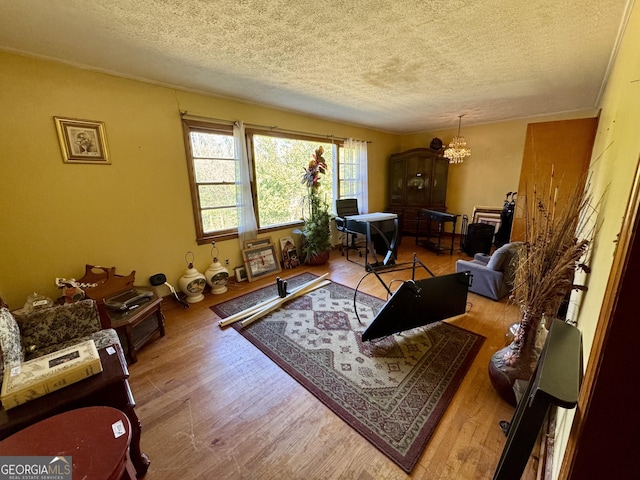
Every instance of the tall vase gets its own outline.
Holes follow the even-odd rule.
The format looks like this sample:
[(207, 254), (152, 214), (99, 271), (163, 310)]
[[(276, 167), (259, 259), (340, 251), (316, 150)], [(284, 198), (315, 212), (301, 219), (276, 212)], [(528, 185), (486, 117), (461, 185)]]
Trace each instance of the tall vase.
[(516, 406), (518, 398), (515, 392), (519, 389), (516, 380), (529, 381), (534, 371), (544, 343), (546, 332), (542, 314), (537, 314), (525, 309), (522, 313), (521, 320), (513, 340), (510, 344), (496, 352), (491, 358), (489, 364), (489, 376), (493, 386), (501, 397), (511, 405)]

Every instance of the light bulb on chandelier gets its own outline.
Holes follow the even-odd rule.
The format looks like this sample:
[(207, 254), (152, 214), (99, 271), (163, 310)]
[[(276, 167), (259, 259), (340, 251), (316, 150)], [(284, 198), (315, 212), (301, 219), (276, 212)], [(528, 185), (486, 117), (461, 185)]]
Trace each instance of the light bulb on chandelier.
[(461, 119), (464, 115), (460, 115), (459, 117), (458, 134), (452, 140), (448, 147), (444, 152), (444, 157), (449, 159), (449, 164), (455, 164), (462, 163), (466, 157), (471, 156), (471, 151), (466, 145), (466, 140), (460, 135)]

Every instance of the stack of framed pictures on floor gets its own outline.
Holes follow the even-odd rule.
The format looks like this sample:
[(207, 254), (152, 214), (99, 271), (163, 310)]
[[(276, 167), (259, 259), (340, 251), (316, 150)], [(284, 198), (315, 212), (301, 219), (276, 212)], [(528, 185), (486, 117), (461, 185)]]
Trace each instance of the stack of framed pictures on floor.
[(277, 248), (270, 237), (266, 237), (258, 239), (246, 241), (244, 245), (243, 255), (244, 267), (239, 267), (235, 269), (236, 277), (239, 282), (245, 280), (252, 281), (282, 271), (282, 269), (292, 269), (300, 266), (300, 260), (297, 251), (297, 247), (294, 241), (291, 237), (282, 237), (279, 242), (280, 244), (280, 255), (278, 255)]

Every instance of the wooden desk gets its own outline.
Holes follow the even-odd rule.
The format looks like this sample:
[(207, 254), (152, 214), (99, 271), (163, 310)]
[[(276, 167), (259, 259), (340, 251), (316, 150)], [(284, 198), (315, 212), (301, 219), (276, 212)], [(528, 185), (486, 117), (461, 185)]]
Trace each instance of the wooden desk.
[[(0, 455), (7, 456), (71, 457), (71, 463), (67, 463), (68, 457), (51, 462), (53, 466), (60, 469), (60, 473), (66, 474), (68, 467), (73, 478), (99, 480), (132, 480), (136, 478), (128, 453), (131, 436), (131, 425), (124, 413), (111, 407), (87, 407), (59, 414), (36, 423), (20, 431), (0, 442)], [(50, 478), (58, 476), (54, 473)]]
[[(444, 231), (444, 224), (448, 222), (452, 223), (452, 234), (450, 250), (450, 255), (452, 255), (454, 248), (455, 231), (457, 218), (460, 215), (425, 209), (418, 209), (416, 224), (416, 233), (415, 240), (416, 244), (421, 243), (425, 246), (432, 249), (438, 254), (442, 251), (447, 250), (441, 244), (442, 235)], [(419, 241), (420, 224), (422, 220), (427, 222), (427, 234), (426, 238)], [(438, 223), (438, 228), (436, 232), (432, 233), (431, 226), (432, 221)], [(437, 242), (431, 239), (435, 237)]]
[[(165, 336), (165, 332), (164, 323), (165, 319), (161, 308), (162, 298), (157, 296), (154, 291), (152, 298), (142, 303), (136, 308), (124, 311), (109, 310), (103, 303), (100, 307), (102, 317), (108, 318), (110, 328), (114, 328), (118, 333), (122, 345), (129, 364), (134, 364), (137, 360), (137, 353), (139, 349), (154, 339), (157, 333), (161, 337)], [(139, 287), (134, 287), (138, 290), (150, 290)]]
[(135, 410), (135, 402), (128, 381), (129, 374), (125, 358), (119, 346), (114, 345), (115, 352), (110, 355), (107, 351), (109, 347), (98, 350), (102, 362), (103, 372), (9, 410), (0, 409), (0, 440), (5, 438), (31, 425), (54, 415), (83, 407), (94, 406), (109, 406), (120, 410), (128, 417), (131, 427), (130, 458), (136, 470), (138, 478), (144, 476), (148, 468), (150, 462), (148, 458), (140, 449), (141, 426)]

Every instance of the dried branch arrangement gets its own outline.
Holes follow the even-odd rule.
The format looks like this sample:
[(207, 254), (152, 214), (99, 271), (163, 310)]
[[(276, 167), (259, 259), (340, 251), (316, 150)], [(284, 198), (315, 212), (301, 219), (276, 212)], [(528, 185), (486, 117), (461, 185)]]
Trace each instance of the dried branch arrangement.
[(573, 289), (585, 289), (585, 287), (574, 284), (574, 276), (577, 270), (582, 269), (588, 273), (588, 268), (583, 262), (593, 237), (595, 227), (593, 220), (595, 210), (591, 205), (588, 182), (579, 181), (566, 202), (558, 205), (558, 187), (554, 185), (554, 173), (552, 169), (548, 190), (539, 191), (533, 186), (533, 198), (525, 207), (525, 241), (518, 255), (512, 299), (519, 304), (523, 313), (535, 318), (555, 316), (565, 296)]

